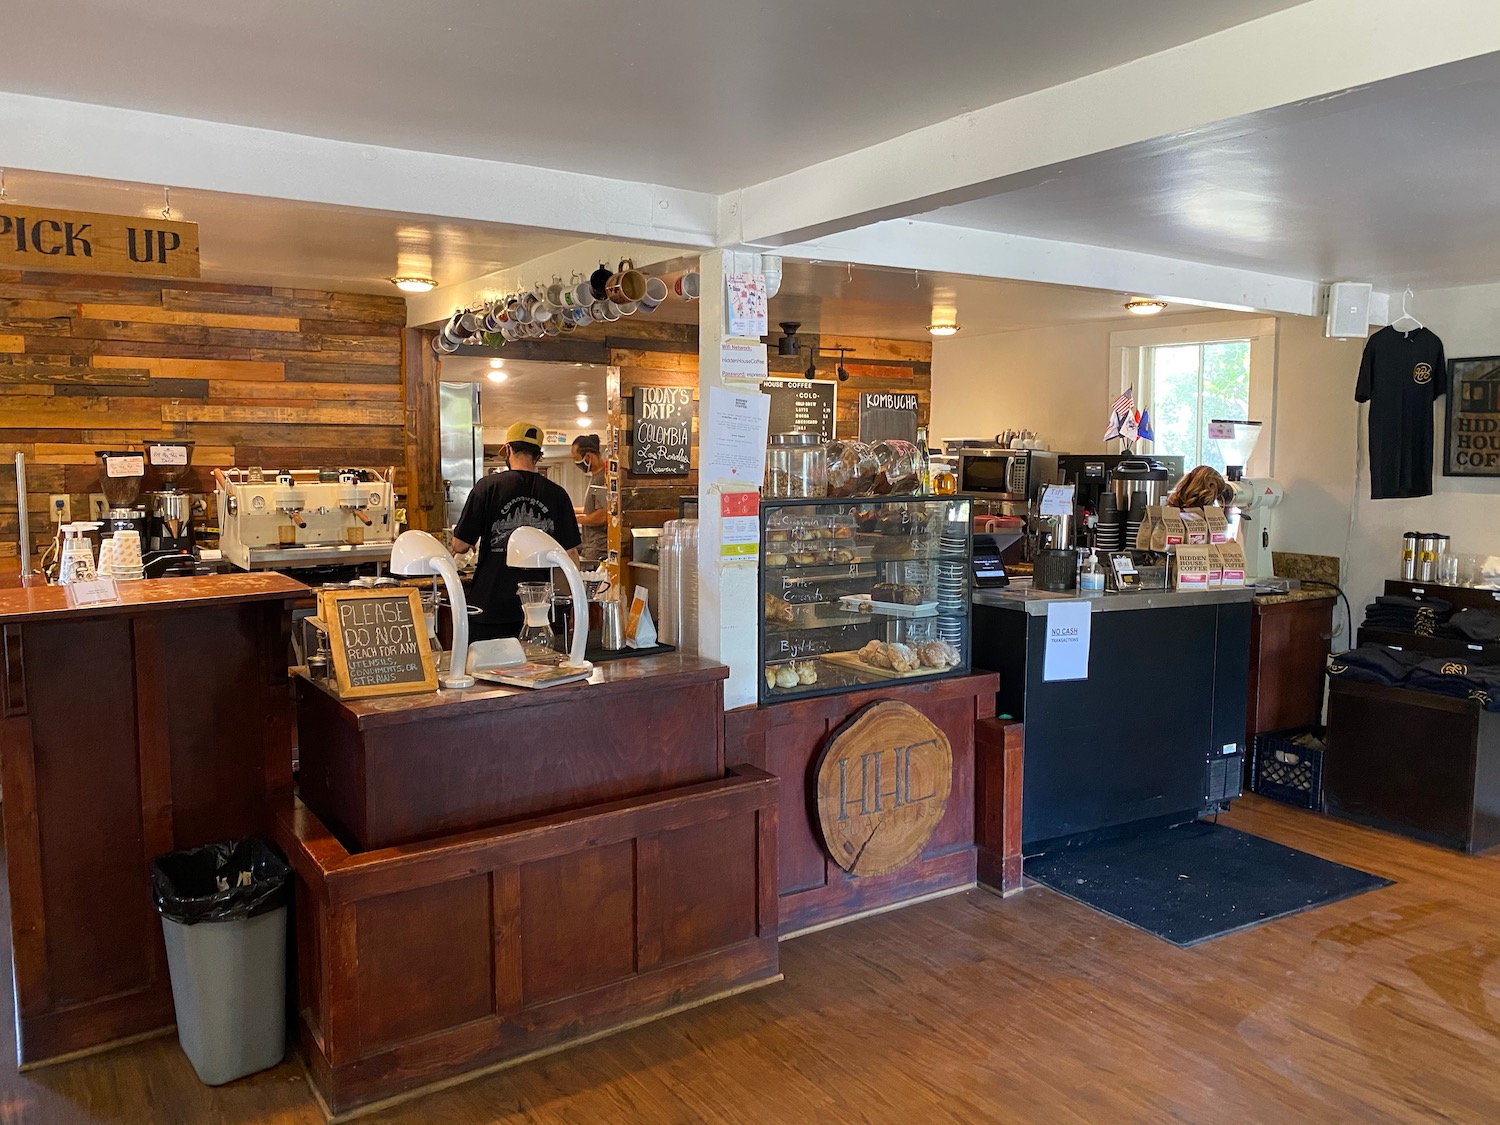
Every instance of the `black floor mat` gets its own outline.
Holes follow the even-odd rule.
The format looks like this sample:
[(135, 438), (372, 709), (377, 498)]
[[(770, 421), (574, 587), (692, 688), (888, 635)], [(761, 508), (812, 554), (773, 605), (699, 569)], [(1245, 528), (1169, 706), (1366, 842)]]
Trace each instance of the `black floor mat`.
[(1024, 875), (1064, 895), (1179, 946), (1188, 947), (1274, 919), (1389, 885), (1391, 881), (1223, 826), (1200, 821), (1026, 859)]

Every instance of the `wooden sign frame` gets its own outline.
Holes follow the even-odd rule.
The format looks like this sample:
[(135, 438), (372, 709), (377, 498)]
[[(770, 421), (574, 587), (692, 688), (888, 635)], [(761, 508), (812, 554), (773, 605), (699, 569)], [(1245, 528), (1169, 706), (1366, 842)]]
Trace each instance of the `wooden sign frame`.
[(1456, 477), (1500, 477), (1500, 355), (1452, 359), (1448, 361), (1448, 381), (1444, 406), (1445, 419), (1442, 475)]
[[(318, 591), (318, 614), (328, 625), (331, 671), (337, 695), (343, 699), (350, 699), (434, 692), (438, 687), (436, 663), (429, 644), (421, 604), (421, 591), (416, 588), (394, 589), (388, 588)], [(343, 628), (339, 624), (338, 605), (343, 602), (373, 599), (407, 598), (416, 632), (416, 643), (423, 670), (423, 680), (354, 686), (350, 681), (348, 666), (348, 652)]]

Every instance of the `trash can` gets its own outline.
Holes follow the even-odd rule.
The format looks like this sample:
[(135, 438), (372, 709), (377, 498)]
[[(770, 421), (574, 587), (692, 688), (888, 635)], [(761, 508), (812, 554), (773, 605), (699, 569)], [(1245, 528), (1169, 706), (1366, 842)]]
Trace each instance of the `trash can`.
[(278, 1064), (285, 1054), (287, 863), (269, 844), (255, 837), (160, 856), (152, 864), (153, 894), (162, 919), (179, 1041), (201, 1081), (217, 1086)]

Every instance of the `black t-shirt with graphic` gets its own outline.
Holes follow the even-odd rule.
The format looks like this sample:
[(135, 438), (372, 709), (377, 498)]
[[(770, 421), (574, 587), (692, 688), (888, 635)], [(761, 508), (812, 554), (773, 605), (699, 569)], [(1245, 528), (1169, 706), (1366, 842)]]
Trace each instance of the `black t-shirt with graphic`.
[(1371, 494), (1373, 499), (1428, 496), (1432, 491), (1433, 436), (1432, 403), (1445, 392), (1448, 378), (1442, 341), (1426, 327), (1406, 333), (1387, 326), (1370, 337), (1365, 346), (1355, 394), (1357, 402), (1369, 402), (1369, 431)]
[(564, 489), (535, 472), (513, 469), (483, 477), (471, 491), (453, 534), (457, 540), (478, 546), (478, 562), (470, 593), (470, 602), (483, 608), (477, 622), (518, 633), (524, 620), (516, 588), (521, 583), (549, 581), (550, 570), (510, 568), (505, 561), (509, 534), (517, 527), (532, 526), (550, 535), (566, 550), (579, 547), (580, 533), (570, 497)]

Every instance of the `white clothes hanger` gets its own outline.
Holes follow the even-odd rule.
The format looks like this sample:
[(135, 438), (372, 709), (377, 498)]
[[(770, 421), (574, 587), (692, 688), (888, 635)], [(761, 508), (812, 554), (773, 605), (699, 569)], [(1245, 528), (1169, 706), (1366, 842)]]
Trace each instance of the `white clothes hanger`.
[(1414, 298), (1415, 294), (1411, 288), (1407, 287), (1402, 294), (1401, 315), (1390, 323), (1392, 328), (1406, 321), (1410, 321), (1414, 327), (1402, 333), (1409, 337), (1410, 331), (1424, 328), (1423, 323), (1410, 313), (1408, 307), (1408, 298)]

